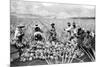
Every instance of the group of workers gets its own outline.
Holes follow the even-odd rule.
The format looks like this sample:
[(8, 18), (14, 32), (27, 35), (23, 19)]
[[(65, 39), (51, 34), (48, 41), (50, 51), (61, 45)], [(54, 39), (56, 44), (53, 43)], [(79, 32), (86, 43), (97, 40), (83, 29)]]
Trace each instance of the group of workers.
[[(61, 47), (64, 48), (64, 47), (68, 48), (68, 46), (69, 44), (73, 44), (74, 46), (73, 48), (75, 47), (75, 49), (74, 50), (76, 50), (77, 47), (78, 45), (78, 48), (80, 49), (81, 47), (80, 46), (85, 46), (86, 48), (83, 49), (87, 49), (87, 51), (92, 51), (92, 49), (91, 48), (93, 48), (94, 51), (95, 51), (95, 49), (94, 46), (92, 47), (91, 43), (89, 43), (89, 45), (87, 45), (88, 43), (86, 43), (85, 39), (87, 39), (88, 42), (91, 42), (92, 41), (92, 43), (94, 45), (94, 43), (93, 42), (95, 41), (93, 39), (95, 39), (95, 34), (93, 32), (90, 32), (91, 31), (85, 30), (82, 28), (81, 27), (77, 27), (76, 24), (74, 21), (72, 25), (70, 22), (67, 23), (67, 28), (64, 29), (63, 31), (67, 34), (67, 39), (66, 39), (67, 43), (65, 42), (65, 43), (61, 42), (61, 41), (59, 41), (59, 39), (57, 39), (57, 32), (56, 32), (55, 23), (53, 23), (51, 24), (51, 30), (49, 30), (50, 32), (49, 38), (48, 41), (50, 45), (53, 45), (56, 48), (52, 49), (51, 51), (53, 51), (53, 52), (51, 52), (52, 53), (54, 54), (53, 52), (56, 52), (52, 50), (55, 50), (55, 49), (60, 49), (58, 48), (59, 44), (60, 44)], [(25, 54), (23, 50), (25, 48), (25, 44), (22, 43), (23, 36), (24, 37), (25, 33), (23, 32), (23, 29), (26, 27), (24, 25), (19, 25), (19, 26), (17, 26), (16, 30), (15, 29), (14, 40), (15, 40), (15, 45), (20, 48), (18, 48), (19, 49), (19, 57), (20, 57)], [(34, 41), (36, 41), (38, 43), (38, 42), (41, 42), (43, 40), (45, 41), (46, 39), (45, 39), (45, 36), (42, 35), (44, 34), (43, 30), (38, 26), (38, 24), (36, 24), (34, 29), (34, 33), (33, 34), (34, 34)], [(50, 53), (50, 50), (47, 50), (49, 49), (52, 48), (51, 46), (50, 48), (48, 47), (48, 49), (46, 50), (46, 46), (45, 47), (42, 47), (44, 49), (45, 56), (47, 54)], [(63, 53), (64, 51), (60, 51), (57, 53), (62, 52)], [(94, 58), (94, 54), (92, 53)], [(47, 41), (46, 44), (48, 44)], [(37, 47), (38, 45), (35, 45)], [(32, 50), (32, 47), (31, 47), (31, 50)], [(49, 52), (46, 52), (46, 51), (49, 51)], [(86, 43), (85, 45), (83, 44)], [(61, 46), (63, 44), (63, 46)], [(88, 48), (90, 49), (88, 50)], [(33, 53), (35, 50), (33, 49), (34, 50)], [(24, 48), (23, 48), (24, 45)], [(65, 49), (62, 49), (65, 50)], [(58, 44), (58, 43), (60, 43)], [(64, 44), (66, 44), (64, 45)], [(91, 40), (92, 39), (92, 40)], [(92, 41), (93, 40), (93, 41)], [(54, 45), (53, 45), (54, 44)], [(58, 44), (58, 45), (57, 44)], [(33, 45), (34, 46), (34, 45)], [(56, 46), (57, 46), (57, 47)], [(90, 47), (90, 48), (89, 47)], [(30, 48), (29, 48), (30, 49)], [(69, 49), (70, 50), (70, 49)], [(43, 50), (42, 51), (43, 51)], [(68, 50), (67, 50), (68, 51)], [(26, 52), (27, 53), (27, 52)], [(41, 52), (40, 52), (41, 53)], [(66, 52), (65, 52), (66, 53)], [(24, 54), (23, 53), (24, 53)], [(32, 55), (33, 56), (33, 55)], [(35, 55), (36, 56), (36, 55)], [(42, 57), (43, 58), (43, 57)], [(25, 59), (25, 58), (24, 59)], [(93, 59), (92, 60), (93, 60)]]

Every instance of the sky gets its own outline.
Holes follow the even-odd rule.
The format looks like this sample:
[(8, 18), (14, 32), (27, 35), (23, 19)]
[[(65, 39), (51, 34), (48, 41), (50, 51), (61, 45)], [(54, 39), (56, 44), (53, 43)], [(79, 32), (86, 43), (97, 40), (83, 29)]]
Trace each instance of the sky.
[(11, 0), (11, 7), (10, 5), (11, 9), (11, 13), (22, 14), (29, 14), (42, 16), (47, 17), (52, 17), (61, 18), (76, 17), (95, 17), (95, 6), (83, 5), (68, 4), (66, 4), (60, 3), (62, 4), (56, 3), (52, 3), (40, 2), (30, 1), (24, 0), (26, 1), (22, 0)]

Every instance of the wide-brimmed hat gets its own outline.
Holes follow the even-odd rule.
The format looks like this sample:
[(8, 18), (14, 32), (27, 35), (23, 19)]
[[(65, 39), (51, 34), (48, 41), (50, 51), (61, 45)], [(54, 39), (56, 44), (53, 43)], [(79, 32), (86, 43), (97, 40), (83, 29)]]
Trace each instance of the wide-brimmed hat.
[(24, 25), (20, 24), (16, 26), (19, 28), (24, 28), (26, 26)]
[(34, 25), (37, 26), (38, 26), (38, 24)]
[(56, 24), (52, 23), (50, 24), (53, 26)]

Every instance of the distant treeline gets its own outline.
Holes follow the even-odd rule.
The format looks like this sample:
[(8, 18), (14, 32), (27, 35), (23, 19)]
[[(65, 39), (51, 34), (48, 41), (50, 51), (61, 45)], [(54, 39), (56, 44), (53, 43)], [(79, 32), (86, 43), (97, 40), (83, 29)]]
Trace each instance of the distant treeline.
[(95, 17), (72, 17), (72, 19), (95, 19)]

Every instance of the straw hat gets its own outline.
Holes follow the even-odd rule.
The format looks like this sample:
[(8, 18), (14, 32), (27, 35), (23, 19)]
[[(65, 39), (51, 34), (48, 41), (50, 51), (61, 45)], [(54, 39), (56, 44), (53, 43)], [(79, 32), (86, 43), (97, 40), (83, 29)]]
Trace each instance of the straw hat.
[(24, 25), (20, 24), (16, 26), (19, 28), (24, 28), (26, 26)]

